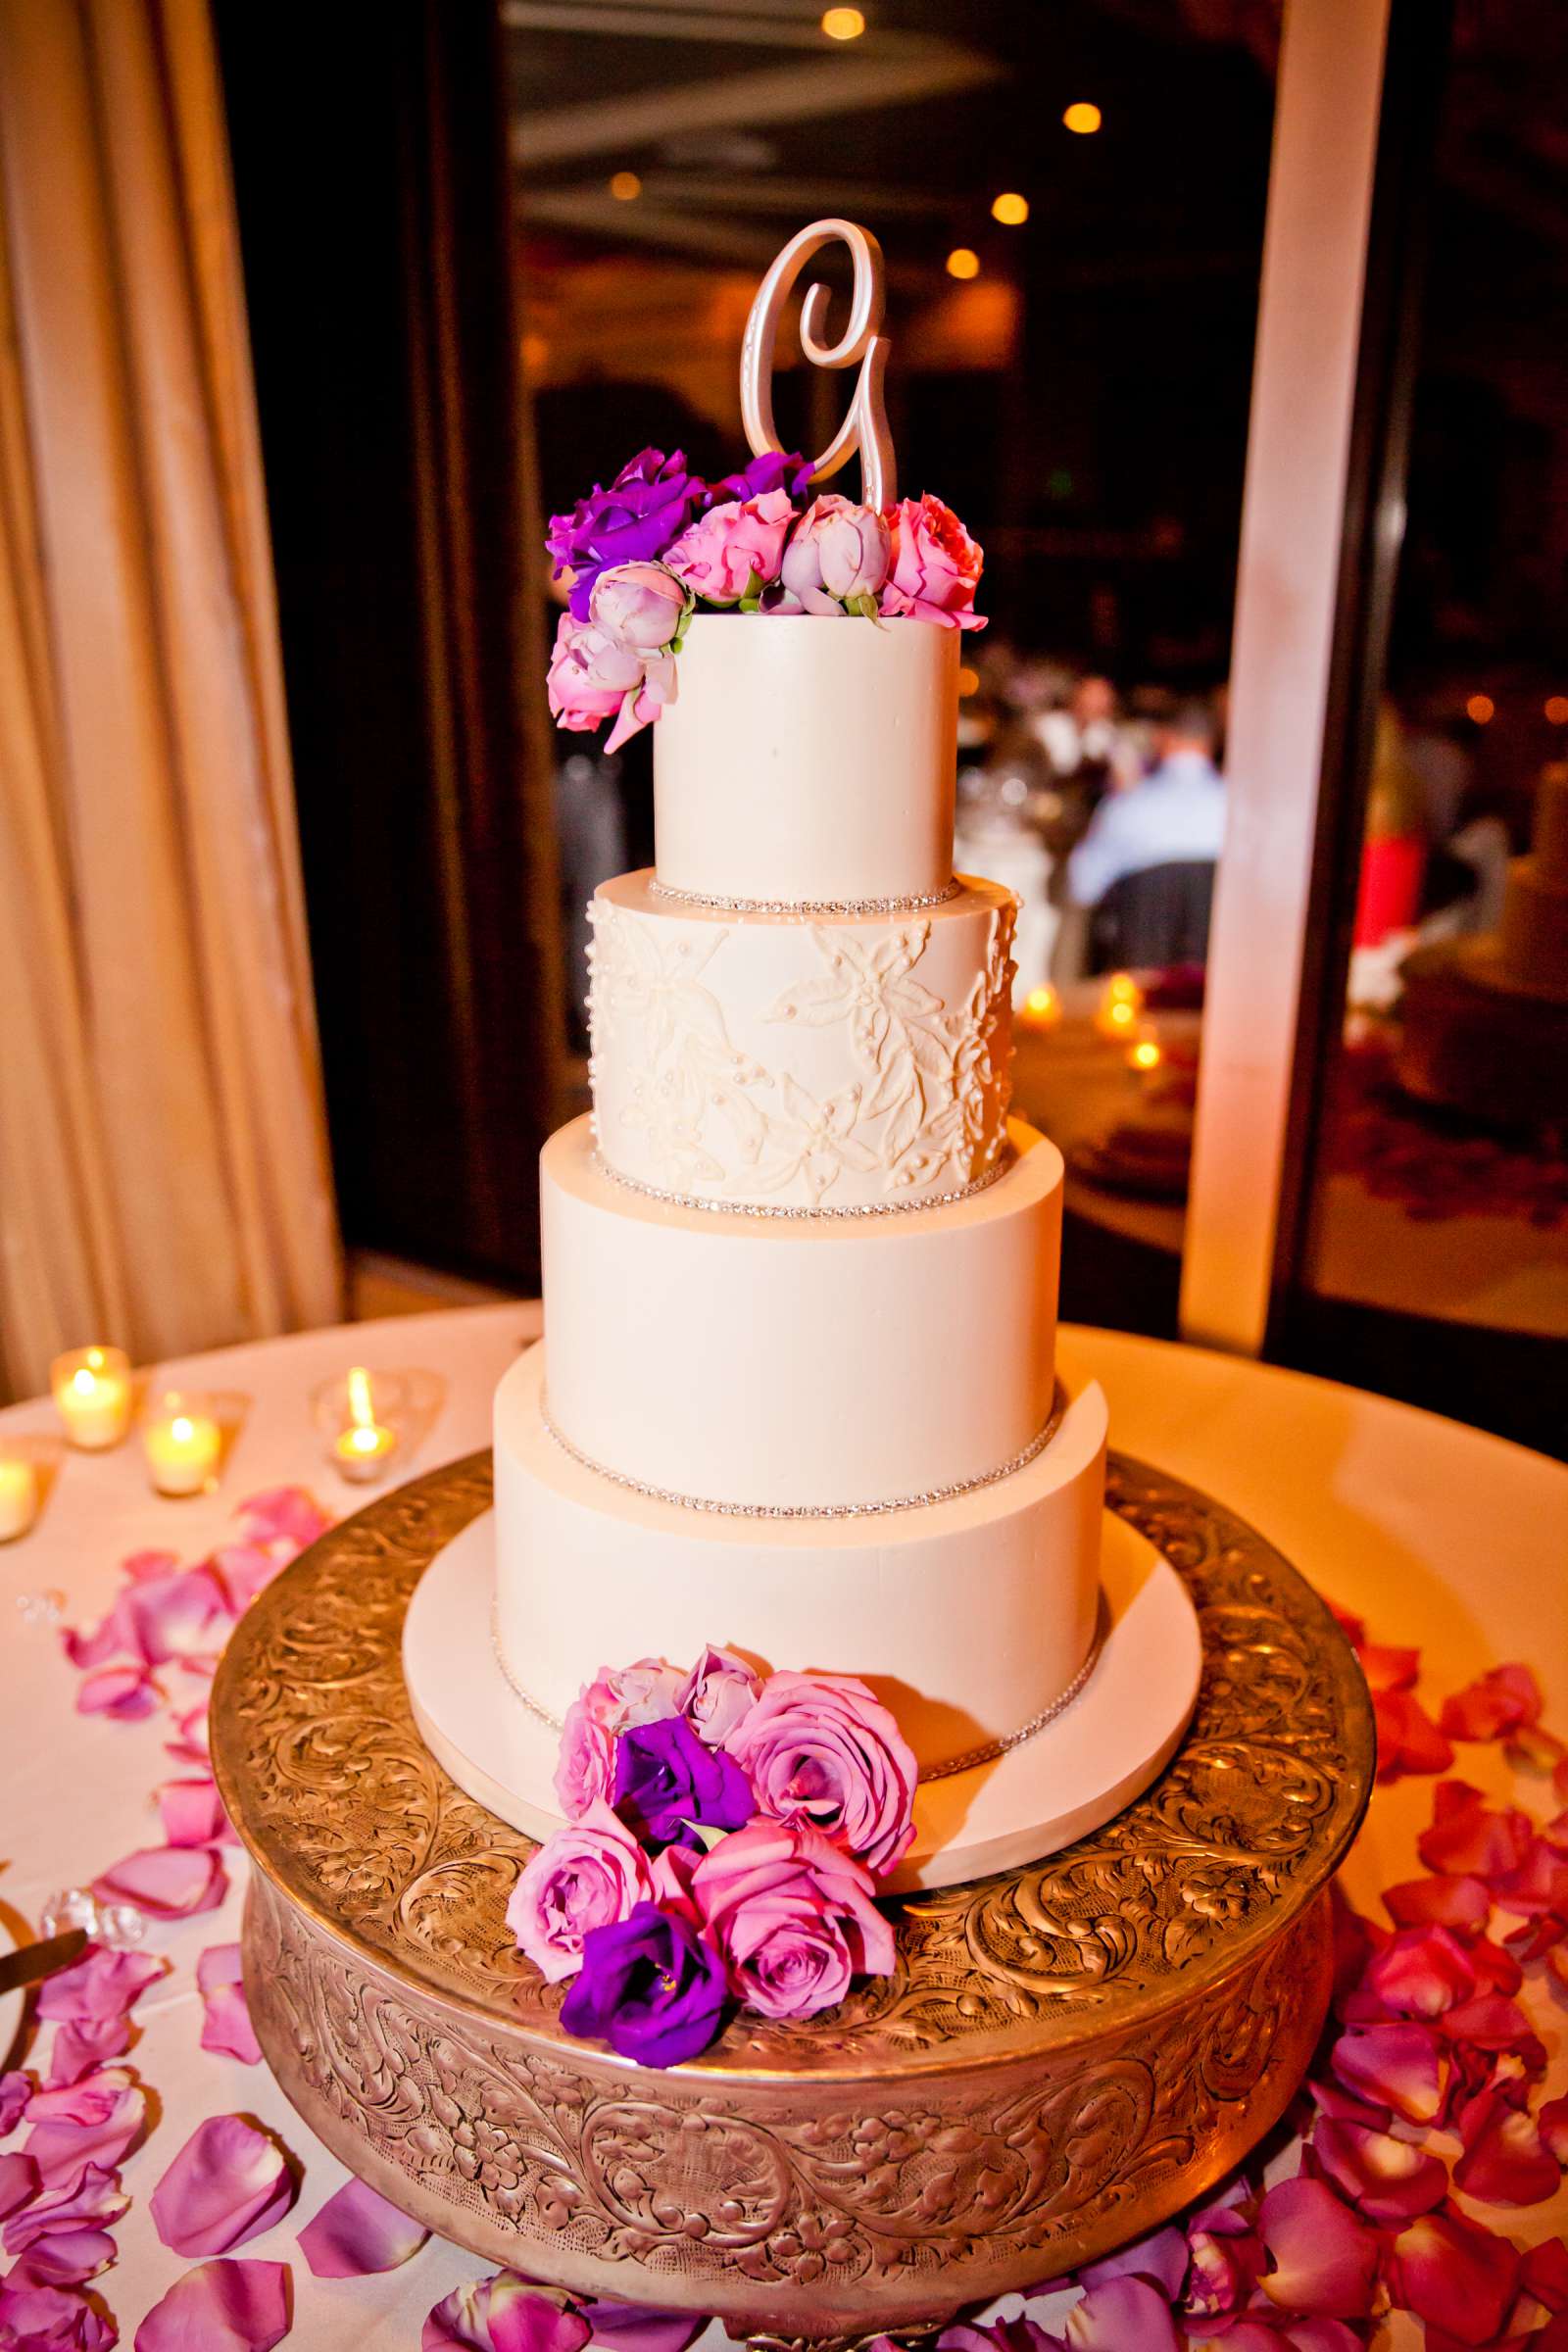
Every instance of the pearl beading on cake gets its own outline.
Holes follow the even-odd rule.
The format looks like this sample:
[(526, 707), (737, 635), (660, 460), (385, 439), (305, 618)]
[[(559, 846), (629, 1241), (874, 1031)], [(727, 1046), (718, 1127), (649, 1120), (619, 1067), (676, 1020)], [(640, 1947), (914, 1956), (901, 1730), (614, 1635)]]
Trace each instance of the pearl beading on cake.
[[(949, 1777), (994, 1762), (1023, 1744), (1056, 1721), (1081, 1695), (1099, 1663), (1107, 1631), (1107, 1613), (1102, 1592), (1091, 1647), (1078, 1673), (1056, 1697), (1016, 1731), (968, 1749), (955, 1757), (920, 1769), (922, 1783)], [(492, 1653), (507, 1685), (519, 1703), (543, 1727), (558, 1735), (564, 1729), (563, 1720), (547, 1709), (518, 1680), (507, 1659), (501, 1639), (496, 1605), (492, 1599), (490, 1626)]]
[(970, 1183), (956, 1190), (917, 1199), (844, 1204), (805, 1205), (736, 1201), (667, 1190), (627, 1175), (612, 1167), (597, 1150), (592, 1156), (595, 1169), (609, 1180), (632, 1192), (670, 1206), (718, 1214), (761, 1218), (813, 1220), (879, 1217), (918, 1213), (966, 1200), (996, 1183), (1013, 1163), (1011, 1149), (1004, 1151), (995, 1165)]
[(938, 892), (911, 896), (857, 899), (800, 900), (766, 900), (686, 891), (654, 880), (649, 886), (651, 895), (684, 905), (739, 914), (839, 915), (845, 916), (893, 914), (943, 906), (961, 894), (961, 885), (955, 876)]
[(885, 1515), (940, 1504), (1005, 1480), (1028, 1465), (1046, 1448), (1059, 1426), (1066, 1408), (1066, 1395), (1058, 1381), (1050, 1417), (1045, 1427), (1007, 1461), (966, 1479), (895, 1498), (828, 1504), (749, 1503), (700, 1496), (665, 1489), (610, 1468), (578, 1448), (558, 1427), (549, 1410), (547, 1398), (541, 1395), (540, 1411), (544, 1427), (556, 1446), (579, 1466), (620, 1488), (650, 1499), (699, 1512), (731, 1517), (789, 1521), (827, 1520)]

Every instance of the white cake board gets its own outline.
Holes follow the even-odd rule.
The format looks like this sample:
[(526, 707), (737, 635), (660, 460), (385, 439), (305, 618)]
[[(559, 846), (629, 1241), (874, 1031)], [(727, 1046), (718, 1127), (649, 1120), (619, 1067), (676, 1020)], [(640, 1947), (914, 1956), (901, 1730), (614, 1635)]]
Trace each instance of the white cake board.
[[(1126, 1521), (1105, 1513), (1101, 1579), (1107, 1624), (1101, 1653), (1085, 1689), (1054, 1722), (991, 1763), (921, 1784), (915, 1804), (915, 1844), (888, 1887), (896, 1892), (956, 1884), (1035, 1861), (1088, 1835), (1134, 1800), (1163, 1769), (1182, 1739), (1198, 1694), (1202, 1647), (1196, 1613), (1183, 1579)], [(550, 1800), (560, 1736), (519, 1702), (499, 1666), (491, 1639), (495, 1514), (486, 1511), (435, 1556), (415, 1590), (404, 1628), (403, 1665), (415, 1721), (433, 1756), (464, 1790), (513, 1827), (541, 1840), (563, 1825)]]

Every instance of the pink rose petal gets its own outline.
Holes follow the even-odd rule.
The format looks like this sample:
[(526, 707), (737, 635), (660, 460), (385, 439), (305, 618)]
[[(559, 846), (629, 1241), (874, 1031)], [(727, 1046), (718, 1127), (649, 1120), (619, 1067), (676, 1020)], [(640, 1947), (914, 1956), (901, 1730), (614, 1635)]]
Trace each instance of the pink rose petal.
[(214, 2260), (186, 2273), (140, 2323), (134, 2341), (134, 2352), (270, 2352), (290, 2330), (288, 2265), (273, 2262)]
[(1544, 1705), (1541, 1690), (1529, 1666), (1513, 1663), (1494, 1668), (1444, 1702), (1440, 1728), (1450, 1737), (1463, 1740), (1490, 1740), (1539, 1721)]
[(1377, 2235), (1362, 2226), (1322, 2181), (1299, 2176), (1277, 2184), (1264, 2195), (1259, 2208), (1259, 2230), (1273, 2266), (1259, 2281), (1263, 2293), (1281, 2310), (1304, 2316), (1362, 2318), (1369, 2316), (1378, 2259)]
[(507, 2272), (459, 2286), (426, 2316), (420, 2340), (421, 2352), (578, 2352), (590, 2339), (589, 2322), (546, 2290), (535, 2288)]
[(76, 1962), (44, 1982), (37, 1994), (37, 2013), (40, 2019), (85, 2024), (122, 2018), (133, 2007), (147, 1987), (166, 1974), (170, 1964), (160, 1956), (136, 1951), (115, 1951), (95, 1944)]
[(1496, 1875), (1491, 1883), (1494, 1896), (1500, 1907), (1515, 1915), (1568, 1917), (1568, 1859), (1544, 1837), (1533, 1838), (1521, 1863), (1513, 1869)]
[(194, 1847), (206, 1845), (223, 1838), (227, 1830), (227, 1819), (212, 1779), (191, 1779), (167, 1782), (156, 1791), (167, 1843), (174, 1847)]
[(175, 1717), (176, 1740), (165, 1743), (167, 1752), (180, 1761), (206, 1768), (210, 1763), (210, 1747), (208, 1718), (208, 1703), (205, 1697), (198, 1704)]
[(1380, 2223), (1404, 2222), (1442, 2202), (1448, 2188), (1447, 2170), (1439, 2157), (1392, 2134), (1353, 2125), (1324, 2120), (1313, 2130), (1311, 2157), (1335, 2189), (1366, 2219)]
[(210, 1947), (198, 1958), (197, 1982), (204, 2005), (204, 2020), (200, 2039), (201, 2047), (225, 2054), (248, 2064), (260, 2063), (261, 2052), (249, 2015), (243, 1984), (239, 1943)]
[(1091, 2288), (1069, 2314), (1063, 2328), (1064, 2341), (1076, 2352), (1127, 2352), (1135, 2344), (1141, 2352), (1183, 2352), (1168, 2300), (1145, 2278), (1111, 2278)]
[(1480, 1995), (1455, 2007), (1443, 2022), (1458, 2056), (1474, 2053), (1506, 2053), (1517, 2059), (1526, 2073), (1537, 2077), (1544, 2071), (1546, 2060), (1545, 2048), (1517, 2003), (1496, 1995)]
[(1516, 2295), (1519, 2264), (1515, 2249), (1505, 2240), (1450, 2209), (1420, 2217), (1397, 2235), (1385, 2264), (1385, 2279), (1395, 2308), (1410, 2310), (1469, 2345), (1484, 2345), (1501, 2331)]
[(1428, 1774), (1446, 1772), (1453, 1761), (1453, 1748), (1410, 1692), (1398, 1690), (1373, 1694), (1378, 1755), (1376, 1778), (1381, 1784), (1411, 1774)]
[(149, 2199), (150, 2210), (163, 2243), (189, 2258), (222, 2254), (252, 2238), (280, 2219), (294, 2201), (297, 2183), (276, 2142), (239, 2116), (213, 2116), (197, 2128), (165, 2172)]
[(125, 1596), (122, 1594), (108, 1613), (90, 1633), (73, 1628), (63, 1629), (62, 1643), (70, 1663), (79, 1671), (88, 1672), (101, 1667), (113, 1659), (132, 1657), (136, 1646), (127, 1612)]
[(316, 1502), (307, 1491), (298, 1487), (282, 1487), (257, 1494), (240, 1504), (236, 1515), (242, 1524), (246, 1540), (262, 1544), (280, 1543), (292, 1545), (296, 1552), (307, 1547), (333, 1524), (332, 1515)]
[(17, 2214), (4, 2227), (4, 2249), (12, 2255), (24, 2253), (34, 2240), (57, 2230), (68, 2230), (78, 2228), (110, 2228), (121, 2219), (129, 2206), (129, 2197), (121, 2189), (118, 2172), (87, 2162), (75, 2178), (36, 2194), (24, 2210)]
[(1192, 2230), (1189, 2239), (1190, 2262), (1185, 2307), (1196, 2321), (1218, 2320), (1241, 2309), (1248, 2302), (1266, 2263), (1261, 2241), (1250, 2231), (1231, 2234), (1205, 2228)]
[(141, 2133), (146, 2122), (146, 2095), (126, 2069), (107, 2068), (73, 2084), (39, 2090), (29, 2102), (25, 2115), (30, 2128), (22, 2152), (33, 2158), (44, 2186), (53, 2188), (90, 2163), (111, 2170), (118, 2166)]
[(423, 2245), (430, 2233), (427, 2228), (415, 2222), (363, 2181), (355, 2178), (339, 2190), (299, 2233), (298, 2242), (312, 2273), (318, 2278), (344, 2278), (390, 2271), (405, 2262)]
[(1487, 2204), (1530, 2206), (1555, 2196), (1563, 2176), (1556, 2158), (1543, 2145), (1537, 2121), (1494, 2093), (1474, 2102), (1467, 2112), (1463, 2128), (1463, 2151), (1454, 2169), (1454, 2183), (1461, 2191)]
[(15, 2070), (0, 2074), (0, 2138), (6, 2137), (15, 2130), (23, 2115), (35, 2087), (31, 2080), (24, 2072)]
[(23, 2277), (31, 2284), (70, 2288), (85, 2283), (118, 2259), (116, 2239), (107, 2230), (85, 2225), (53, 2231), (36, 2239), (11, 2273), (11, 2278), (20, 2285)]
[(1551, 2312), (1568, 2312), (1568, 2240), (1556, 2236), (1528, 2249), (1523, 2257), (1520, 2278), (1522, 2290)]
[(204, 1566), (135, 1584), (122, 1598), (136, 1649), (149, 1666), (220, 1649), (233, 1618), (222, 1588), (213, 1570)]
[(5, 2220), (36, 2196), (40, 2187), (37, 2169), (31, 2158), (18, 2151), (0, 2155), (0, 2220)]
[(87, 1675), (77, 1689), (74, 1707), (79, 1714), (103, 1713), (121, 1721), (141, 1719), (154, 1711), (161, 1702), (160, 1692), (144, 1668), (138, 1665), (109, 1665)]
[(1383, 1901), (1397, 1928), (1442, 1925), (1458, 1932), (1480, 1932), (1487, 1926), (1493, 1901), (1486, 1885), (1477, 1877), (1435, 1875), (1397, 1884), (1383, 1890)]
[(1156, 2285), (1168, 2303), (1179, 2298), (1187, 2272), (1189, 2251), (1185, 2232), (1172, 2225), (1152, 2232), (1077, 2273), (1080, 2285), (1089, 2287), (1115, 2278), (1140, 2277)]
[(1434, 1824), (1418, 1838), (1418, 1851), (1425, 1866), (1434, 1871), (1477, 1876), (1489, 1882), (1498, 1874), (1518, 1867), (1525, 1859), (1534, 1830), (1529, 1816), (1518, 1808), (1494, 1810), (1486, 1805), (1479, 1792), (1460, 1783), (1442, 1785), (1435, 1793)]
[(172, 1551), (147, 1548), (126, 1556), (121, 1563), (122, 1574), (126, 1581), (133, 1584), (166, 1578), (177, 1570), (179, 1565), (178, 1556)]
[(577, 2307), (591, 2330), (591, 2342), (595, 2352), (604, 2346), (608, 2352), (686, 2352), (709, 2324), (705, 2317), (595, 2299), (579, 2299)]
[(165, 1847), (142, 1849), (121, 1860), (93, 1882), (92, 1891), (101, 1901), (125, 1901), (155, 1918), (186, 1918), (219, 1906), (227, 1891), (226, 1874), (219, 1856), (209, 1848)]
[(18, 2352), (105, 2352), (119, 2340), (115, 2322), (78, 2295), (45, 2284), (37, 2284), (14, 2275), (0, 2283), (0, 2346), (15, 2346)]
[(250, 1603), (279, 1573), (283, 1562), (261, 1544), (240, 1544), (222, 1546), (215, 1553), (212, 1566), (220, 1578), (229, 1606), (236, 1616), (244, 1611)]

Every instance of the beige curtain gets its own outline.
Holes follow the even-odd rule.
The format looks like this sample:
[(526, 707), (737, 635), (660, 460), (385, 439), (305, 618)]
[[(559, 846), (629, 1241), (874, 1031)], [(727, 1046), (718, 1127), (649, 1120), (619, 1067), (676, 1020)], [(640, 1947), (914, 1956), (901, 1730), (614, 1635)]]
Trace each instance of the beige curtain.
[(41, 1387), (51, 1353), (93, 1337), (126, 1345), (140, 1360), (335, 1318), (341, 1289), (301, 891), (261, 466), (222, 113), (206, 0), (0, 0), (0, 1381), (21, 1395)]

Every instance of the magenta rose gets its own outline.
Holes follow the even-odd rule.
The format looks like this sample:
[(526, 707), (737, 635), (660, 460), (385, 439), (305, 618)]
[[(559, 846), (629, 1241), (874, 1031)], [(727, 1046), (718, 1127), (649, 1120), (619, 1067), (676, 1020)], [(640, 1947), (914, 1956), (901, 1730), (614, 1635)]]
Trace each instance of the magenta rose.
[(755, 1671), (739, 1655), (709, 1644), (687, 1677), (679, 1694), (678, 1707), (702, 1741), (709, 1746), (724, 1746), (754, 1702), (761, 1685)]
[(691, 525), (668, 550), (664, 562), (703, 601), (730, 606), (777, 579), (794, 510), (787, 493), (779, 488), (748, 500), (721, 502)]
[(675, 637), (692, 601), (690, 591), (664, 564), (656, 563), (626, 564), (600, 573), (593, 588), (590, 603), (590, 619), (612, 633), (618, 641), (644, 655), (662, 652)]
[(732, 1993), (768, 2017), (788, 2019), (806, 2018), (842, 2000), (856, 1973), (890, 1974), (895, 1963), (892, 1928), (875, 1907), (870, 1874), (813, 1830), (775, 1822), (756, 1821), (719, 1842), (696, 1865), (690, 1887), (708, 1936), (723, 1959)]
[(873, 598), (887, 580), (892, 539), (887, 521), (874, 509), (856, 505), (836, 493), (818, 497), (797, 523), (784, 550), (780, 576), (783, 587), (806, 612), (823, 614), (839, 613), (844, 603), (864, 596)]
[(752, 1783), (759, 1811), (777, 1821), (810, 1827), (883, 1877), (903, 1857), (913, 1838), (912, 1809), (918, 1767), (892, 1715), (858, 1679), (785, 1671), (771, 1676), (728, 1741), (729, 1749)]
[(519, 1947), (552, 1984), (574, 1975), (581, 1964), (584, 1936), (594, 1928), (625, 1920), (637, 1902), (650, 1899), (653, 1891), (646, 1858), (633, 1836), (602, 1800), (594, 1800), (580, 1821), (557, 1832), (526, 1864), (508, 1902), (506, 1916)]
[(588, 731), (620, 712), (629, 696), (634, 696), (644, 683), (644, 662), (638, 652), (594, 621), (579, 621), (568, 612), (561, 614), (547, 677), (548, 706), (559, 726), (571, 731)]
[(927, 495), (917, 501), (904, 500), (886, 513), (891, 534), (890, 568), (880, 597), (883, 615), (906, 615), (961, 629), (984, 627), (984, 619), (973, 612), (973, 601), (983, 564), (982, 549), (967, 534), (959, 520), (941, 501)]

